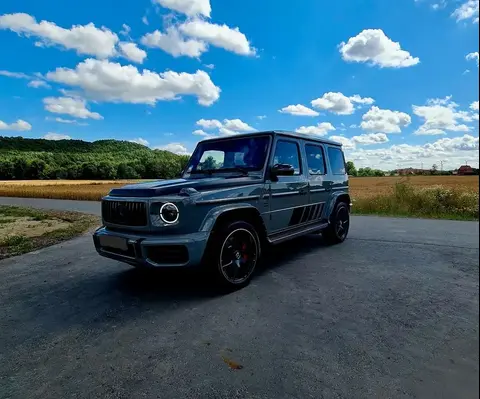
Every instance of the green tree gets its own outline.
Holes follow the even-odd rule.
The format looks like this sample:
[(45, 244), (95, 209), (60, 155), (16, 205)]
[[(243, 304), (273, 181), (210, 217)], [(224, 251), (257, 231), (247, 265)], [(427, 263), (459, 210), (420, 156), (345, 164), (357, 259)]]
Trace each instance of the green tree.
[(347, 174), (351, 176), (357, 176), (357, 171), (355, 166), (353, 162), (354, 161), (348, 161), (347, 164)]

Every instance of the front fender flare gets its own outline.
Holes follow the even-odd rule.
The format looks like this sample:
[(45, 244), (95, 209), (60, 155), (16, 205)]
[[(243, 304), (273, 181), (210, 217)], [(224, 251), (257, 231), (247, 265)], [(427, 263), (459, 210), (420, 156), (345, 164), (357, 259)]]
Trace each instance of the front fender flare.
[(235, 210), (243, 210), (247, 209), (249, 210), (253, 210), (258, 213), (258, 209), (254, 206), (248, 203), (238, 203), (234, 204), (228, 204), (216, 207), (210, 210), (205, 217), (200, 227), (199, 231), (206, 232), (211, 232), (217, 220), (222, 214)]
[(342, 191), (335, 192), (332, 194), (329, 200), (326, 205), (325, 214), (326, 215), (328, 215), (328, 219), (330, 219), (330, 216), (338, 200), (341, 196), (346, 196), (348, 197), (347, 206), (348, 204), (350, 210), (351, 206), (351, 201), (350, 197), (349, 192), (345, 190), (340, 190)]

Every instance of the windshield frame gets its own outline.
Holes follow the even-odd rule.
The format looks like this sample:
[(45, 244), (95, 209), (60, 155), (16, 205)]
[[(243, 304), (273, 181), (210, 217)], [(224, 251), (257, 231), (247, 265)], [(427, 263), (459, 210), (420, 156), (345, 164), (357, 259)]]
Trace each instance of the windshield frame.
[[(206, 171), (204, 173), (200, 172), (187, 172), (191, 165), (192, 159), (198, 158), (198, 152), (200, 151), (203, 144), (245, 139), (251, 136), (245, 135), (239, 135), (238, 137), (234, 136), (204, 140), (198, 142), (193, 153), (192, 154), (187, 165), (182, 173), (182, 178), (188, 179), (197, 178), (192, 176), (197, 176), (203, 178), (206, 176), (209, 177), (213, 176), (220, 177), (234, 173), (239, 173), (231, 168), (224, 170), (215, 170), (210, 173)], [(267, 167), (270, 161), (270, 154), (273, 141), (273, 137), (272, 134), (266, 133), (264, 134), (258, 134), (252, 135), (251, 138), (259, 139), (261, 138), (268, 138), (267, 149), (263, 165), (261, 169), (257, 170), (248, 170), (248, 175), (242, 176), (243, 177), (250, 175), (258, 176), (264, 178), (265, 178)]]

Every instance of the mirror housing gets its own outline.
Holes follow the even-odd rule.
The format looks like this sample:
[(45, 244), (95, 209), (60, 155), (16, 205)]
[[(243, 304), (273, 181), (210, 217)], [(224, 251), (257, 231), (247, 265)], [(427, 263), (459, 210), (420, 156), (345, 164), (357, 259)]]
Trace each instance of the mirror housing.
[(290, 176), (294, 175), (295, 171), (293, 165), (287, 164), (274, 164), (270, 169), (270, 174), (272, 178), (273, 179), (275, 179), (279, 176)]

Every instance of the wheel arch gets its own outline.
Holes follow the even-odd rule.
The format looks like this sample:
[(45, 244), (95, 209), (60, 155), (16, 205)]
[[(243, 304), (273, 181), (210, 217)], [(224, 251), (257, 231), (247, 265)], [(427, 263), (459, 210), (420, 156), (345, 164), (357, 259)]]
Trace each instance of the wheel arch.
[(347, 204), (347, 205), (350, 211), (351, 209), (352, 204), (351, 202), (351, 198), (348, 192), (344, 191), (340, 191), (342, 192), (334, 193), (332, 196), (328, 204), (327, 212), (328, 218), (329, 220), (332, 213), (336, 206), (339, 202), (343, 202)]

